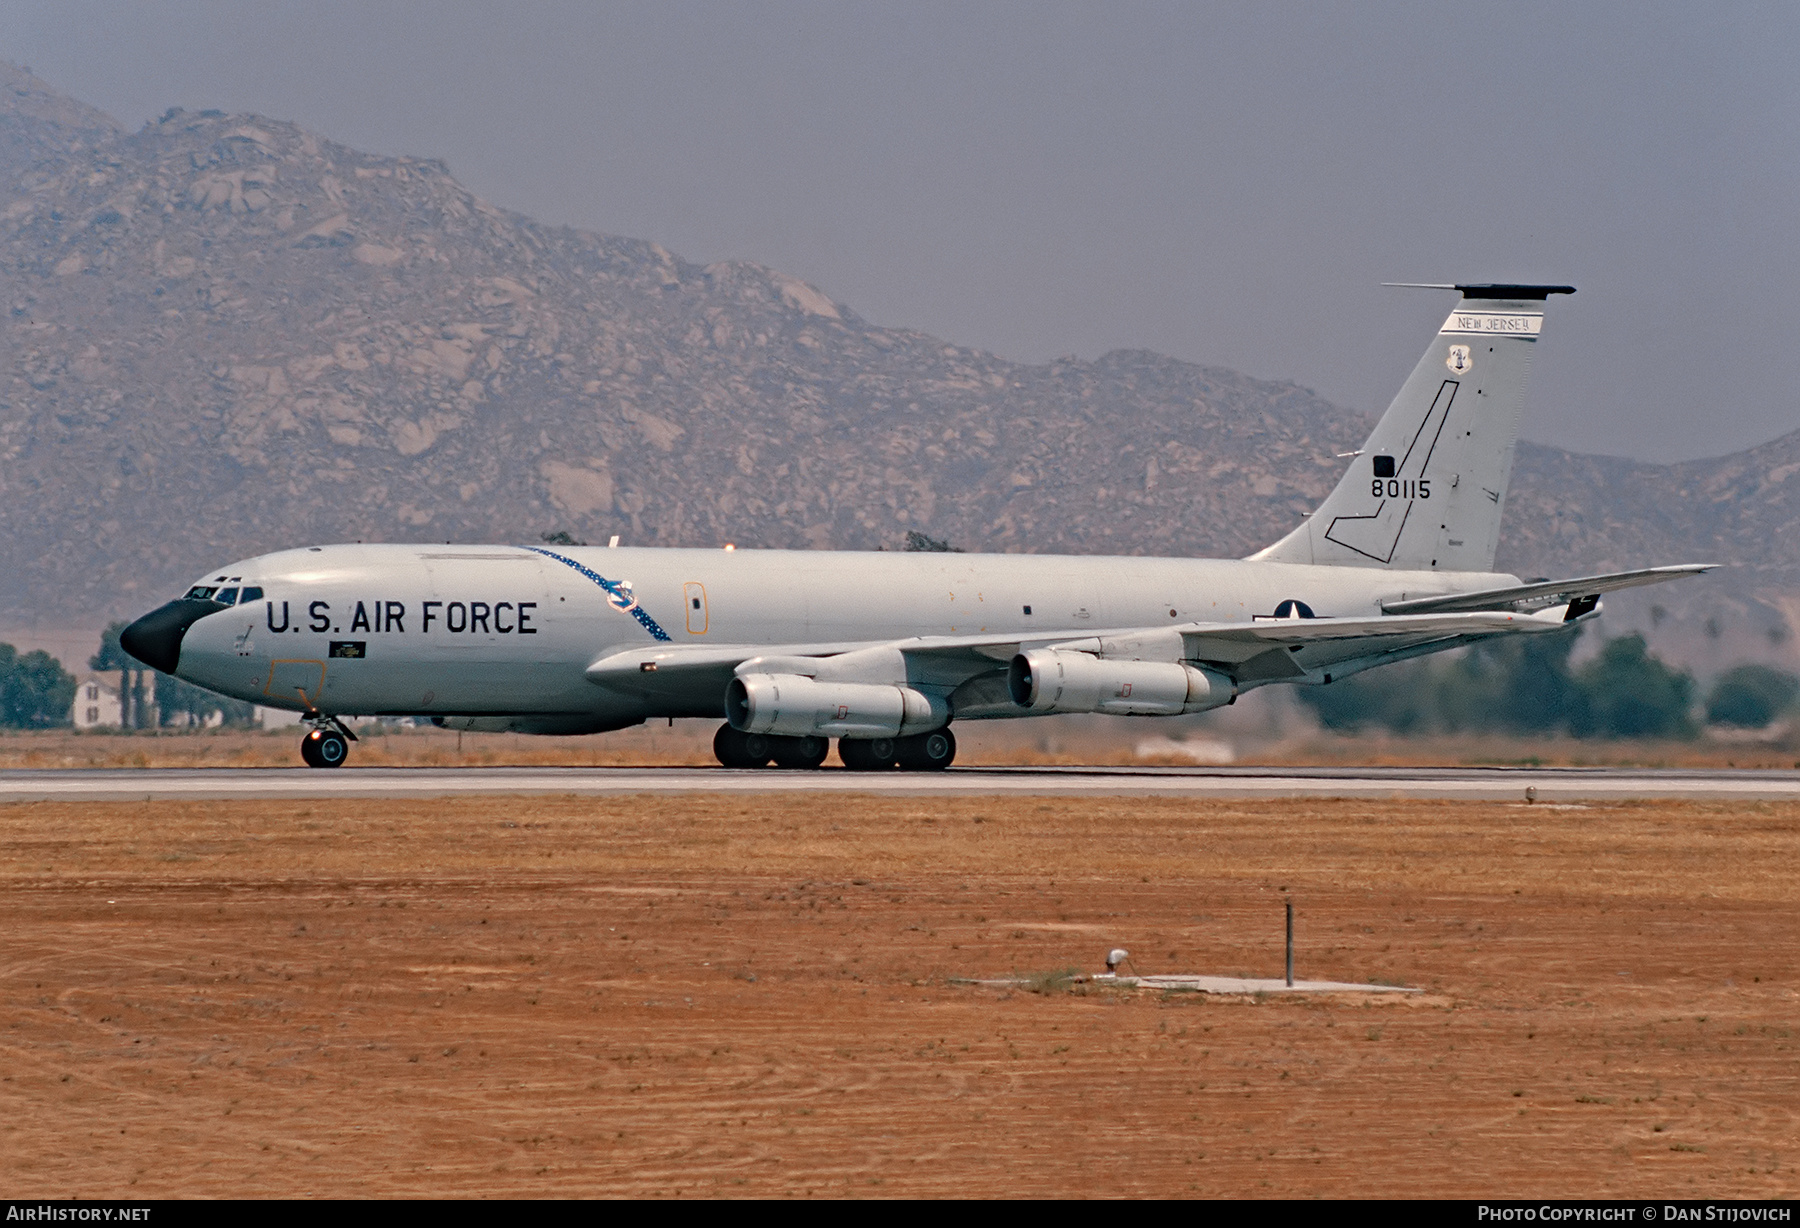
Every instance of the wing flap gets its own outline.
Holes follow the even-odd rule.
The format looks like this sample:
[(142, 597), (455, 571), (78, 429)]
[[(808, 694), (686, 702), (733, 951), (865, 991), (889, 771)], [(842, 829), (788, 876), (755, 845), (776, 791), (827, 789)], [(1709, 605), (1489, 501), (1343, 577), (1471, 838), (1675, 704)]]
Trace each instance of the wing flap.
[(1523, 602), (1561, 604), (1626, 588), (1658, 583), (1700, 574), (1715, 568), (1714, 563), (1668, 566), (1570, 579), (1538, 582), (1505, 588), (1444, 595), (1383, 603), (1382, 609), (1389, 615), (1404, 615), (1501, 610)]
[(1181, 628), (1185, 658), (1219, 667), (1241, 681), (1274, 681), (1299, 677), (1316, 668), (1377, 653), (1394, 651), (1436, 641), (1484, 638), (1497, 634), (1550, 631), (1564, 625), (1561, 608), (1532, 614), (1498, 611), (1354, 618), (1272, 619), (1247, 623), (1196, 625)]
[(637, 688), (651, 681), (645, 675), (693, 675), (722, 671), (722, 678), (728, 680), (737, 666), (751, 657), (765, 656), (824, 657), (871, 646), (869, 642), (820, 643), (788, 645), (676, 645), (650, 642), (638, 647), (601, 656), (586, 667), (585, 675), (590, 682), (605, 686)]

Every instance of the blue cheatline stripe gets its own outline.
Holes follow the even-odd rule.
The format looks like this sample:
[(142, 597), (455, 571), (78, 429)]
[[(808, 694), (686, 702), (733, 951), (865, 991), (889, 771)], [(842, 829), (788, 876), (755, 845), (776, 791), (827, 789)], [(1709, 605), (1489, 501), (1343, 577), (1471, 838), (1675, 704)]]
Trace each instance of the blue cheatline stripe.
[[(525, 546), (524, 548), (561, 562), (595, 583), (611, 596), (615, 596), (625, 600), (635, 600), (627, 595), (618, 582), (607, 579), (591, 569), (572, 559), (539, 547)], [(672, 642), (671, 638), (649, 614), (639, 605), (634, 604), (628, 612), (658, 641)]]

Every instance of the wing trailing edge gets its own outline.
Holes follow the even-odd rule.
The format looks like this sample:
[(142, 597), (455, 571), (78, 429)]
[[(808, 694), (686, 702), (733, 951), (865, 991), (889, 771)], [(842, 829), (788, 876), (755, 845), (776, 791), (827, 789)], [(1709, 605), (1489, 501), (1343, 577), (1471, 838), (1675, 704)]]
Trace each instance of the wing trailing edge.
[(1690, 564), (1659, 567), (1570, 579), (1535, 582), (1516, 586), (1383, 603), (1382, 608), (1389, 616), (1508, 610), (1526, 603), (1550, 606), (1579, 602), (1609, 592), (1697, 575), (1716, 568), (1717, 564)]

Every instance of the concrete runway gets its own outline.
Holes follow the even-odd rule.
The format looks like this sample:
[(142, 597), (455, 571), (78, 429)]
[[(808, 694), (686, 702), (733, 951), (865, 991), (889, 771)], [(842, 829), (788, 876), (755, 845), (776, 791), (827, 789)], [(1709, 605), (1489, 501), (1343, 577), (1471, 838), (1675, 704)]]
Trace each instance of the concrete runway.
[(611, 795), (655, 793), (848, 793), (919, 796), (1004, 794), (1058, 796), (1146, 795), (1245, 798), (1403, 797), (1526, 801), (1528, 788), (1539, 803), (1662, 798), (1771, 800), (1800, 798), (1800, 771), (1729, 771), (1587, 768), (1408, 768), (1090, 767), (955, 768), (943, 773), (854, 773), (839, 769), (796, 771), (672, 767), (656, 768), (347, 768), (337, 769), (120, 769), (0, 771), (0, 801), (426, 797), (538, 794)]

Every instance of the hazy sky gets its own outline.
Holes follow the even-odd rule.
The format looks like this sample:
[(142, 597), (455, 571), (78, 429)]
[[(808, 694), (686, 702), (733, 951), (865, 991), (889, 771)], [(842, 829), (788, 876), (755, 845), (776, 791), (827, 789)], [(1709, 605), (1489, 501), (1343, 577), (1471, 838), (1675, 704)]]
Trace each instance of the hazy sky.
[(436, 156), (490, 201), (555, 222), (656, 240), (691, 260), (751, 259), (807, 279), (877, 324), (911, 326), (1023, 361), (1134, 346), (1300, 382), (1349, 407), (1383, 409), (1454, 299), (1443, 293), (1378, 289), (1379, 282), (1531, 280), (1575, 283), (1580, 294), (1554, 303), (1528, 403), (1526, 437), (1569, 447), (1662, 460), (1721, 454), (1800, 428), (1800, 344), (1791, 307), (1800, 272), (1800, 5), (1707, 3), (901, 4), (724, 3), (94, 3), (0, 0), (0, 54), (135, 127), (173, 105), (261, 111), (370, 151)]

